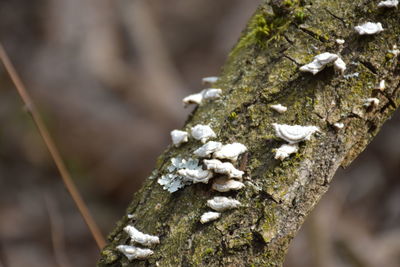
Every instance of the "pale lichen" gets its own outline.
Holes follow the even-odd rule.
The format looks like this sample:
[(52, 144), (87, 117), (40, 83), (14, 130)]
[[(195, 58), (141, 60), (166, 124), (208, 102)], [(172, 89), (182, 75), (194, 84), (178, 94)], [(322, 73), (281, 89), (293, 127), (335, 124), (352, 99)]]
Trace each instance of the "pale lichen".
[(158, 183), (163, 186), (163, 189), (168, 191), (171, 193), (175, 192), (187, 185), (192, 183), (184, 177), (178, 174), (178, 170), (183, 169), (198, 170), (202, 170), (202, 166), (199, 166), (199, 160), (190, 158), (188, 159), (183, 159), (178, 157), (171, 159), (171, 164), (167, 168), (168, 173), (164, 175), (158, 179)]

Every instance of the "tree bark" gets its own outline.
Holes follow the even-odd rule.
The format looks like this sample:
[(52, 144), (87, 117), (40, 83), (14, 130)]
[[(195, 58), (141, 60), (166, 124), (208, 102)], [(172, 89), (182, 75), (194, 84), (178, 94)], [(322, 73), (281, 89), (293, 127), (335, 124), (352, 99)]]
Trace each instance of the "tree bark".
[[(400, 103), (400, 69), (396, 53), (389, 52), (400, 34), (400, 15), (396, 9), (382, 9), (377, 7), (377, 1), (362, 0), (278, 1), (263, 1), (249, 22), (240, 39), (231, 53), (215, 87), (224, 89), (222, 98), (199, 106), (191, 115), (183, 127), (186, 131), (196, 124), (210, 124), (218, 136), (217, 140), (224, 143), (239, 142), (248, 146), (248, 152), (241, 157), (237, 164), (245, 173), (245, 188), (237, 192), (221, 193), (212, 190), (210, 184), (197, 184), (188, 186), (172, 194), (166, 191), (156, 181), (165, 173), (172, 157), (193, 157), (192, 152), (202, 144), (193, 140), (178, 148), (171, 146), (158, 158), (156, 169), (134, 198), (127, 211), (133, 218), (123, 217), (109, 237), (109, 243), (102, 252), (99, 266), (282, 266), (289, 243), (315, 205), (328, 188), (332, 178), (339, 166), (347, 166), (362, 152)], [(300, 143), (300, 151), (283, 161), (274, 159), (273, 150), (285, 142), (275, 136), (271, 123), (319, 126), (321, 132), (308, 141)], [(145, 260), (130, 261), (114, 249), (118, 244), (129, 244), (129, 238), (122, 228), (130, 223), (143, 232), (160, 236), (160, 244), (154, 247), (154, 255)], [(316, 75), (300, 72), (298, 67), (312, 61), (313, 57), (323, 52), (338, 53), (348, 65), (344, 76), (329, 66)], [(223, 212), (220, 219), (206, 224), (199, 223), (200, 215), (210, 209), (206, 207), (206, 201), (216, 195), (230, 196), (239, 200), (243, 205), (239, 209)], [(379, 34), (368, 36), (358, 36), (353, 27), (366, 21), (381, 22), (385, 30)], [(380, 101), (377, 107), (367, 108), (363, 105), (366, 98), (377, 97)], [(269, 105), (278, 103), (288, 107), (287, 112), (280, 114), (270, 109)], [(386, 79), (386, 89), (382, 91), (375, 88), (381, 79)], [(344, 122), (344, 128), (338, 130), (332, 125), (337, 122)], [(343, 45), (336, 44), (335, 39), (346, 39)]]

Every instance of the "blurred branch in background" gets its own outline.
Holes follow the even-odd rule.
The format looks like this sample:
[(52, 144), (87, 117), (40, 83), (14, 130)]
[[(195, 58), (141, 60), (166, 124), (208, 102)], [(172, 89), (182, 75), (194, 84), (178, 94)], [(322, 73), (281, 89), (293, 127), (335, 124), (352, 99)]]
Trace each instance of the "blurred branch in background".
[(23, 103), (26, 110), (30, 115), (38, 130), (59, 172), (63, 182), (66, 188), (70, 194), (93, 236), (100, 250), (105, 246), (105, 241), (99, 228), (90, 213), (87, 207), (75, 185), (67, 168), (66, 167), (57, 147), (49, 133), (46, 126), (35, 105), (29, 95), (26, 89), (8, 56), (2, 44), (0, 42), (0, 59), (14, 84)]

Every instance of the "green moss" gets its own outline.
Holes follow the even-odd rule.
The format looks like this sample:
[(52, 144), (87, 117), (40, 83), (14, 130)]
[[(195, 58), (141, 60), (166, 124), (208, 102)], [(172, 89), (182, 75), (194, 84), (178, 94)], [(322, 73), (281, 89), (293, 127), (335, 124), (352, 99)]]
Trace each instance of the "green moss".
[(247, 31), (244, 36), (242, 36), (235, 48), (231, 51), (230, 56), (234, 55), (239, 51), (251, 45), (255, 45), (264, 50), (270, 41), (280, 39), (280, 32), (287, 28), (290, 23), (291, 17), (285, 16), (278, 16), (265, 13), (267, 12), (262, 12), (253, 16), (248, 25)]
[(287, 7), (292, 7), (299, 4), (299, 0), (284, 0), (283, 3), (284, 6)]

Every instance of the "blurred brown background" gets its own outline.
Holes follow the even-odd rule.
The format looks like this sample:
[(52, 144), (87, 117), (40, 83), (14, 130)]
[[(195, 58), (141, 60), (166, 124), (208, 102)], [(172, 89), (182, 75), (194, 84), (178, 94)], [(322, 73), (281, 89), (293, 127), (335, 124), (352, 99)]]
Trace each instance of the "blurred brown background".
[[(169, 133), (172, 129), (181, 127), (190, 110), (184, 110), (180, 101), (183, 96), (201, 90), (200, 79), (205, 76), (217, 75), (230, 49), (258, 4), (256, 0), (168, 0), (130, 1), (114, 0), (1, 0), (0, 5), (0, 37), (42, 113), (83, 195), (104, 233), (108, 233), (123, 214), (134, 192), (151, 171), (157, 157), (170, 142)], [(0, 266), (94, 266), (98, 256), (96, 246), (61, 182), (50, 158), (30, 119), (24, 111), (11, 82), (1, 65), (0, 75)], [(400, 266), (400, 113), (386, 124), (377, 138), (351, 167), (338, 173), (330, 190), (310, 217), (293, 243), (286, 263), (287, 267), (324, 266)]]

